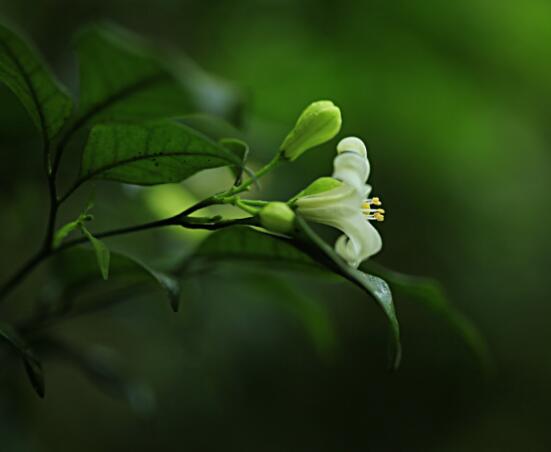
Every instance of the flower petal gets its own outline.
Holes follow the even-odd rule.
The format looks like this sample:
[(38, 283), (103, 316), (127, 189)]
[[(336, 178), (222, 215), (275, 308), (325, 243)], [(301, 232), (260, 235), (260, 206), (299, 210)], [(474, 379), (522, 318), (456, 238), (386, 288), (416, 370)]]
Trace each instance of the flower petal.
[(334, 168), (333, 177), (340, 180), (349, 185), (353, 186), (358, 192), (364, 195), (364, 188), (369, 174), (370, 168), (367, 158), (353, 152), (345, 152), (338, 155), (334, 160)]
[(347, 137), (341, 140), (337, 145), (337, 149), (338, 153), (347, 152), (354, 152), (358, 154), (362, 157), (367, 158), (367, 149), (363, 141), (356, 137), (350, 136), (352, 137)]
[(312, 195), (308, 195), (303, 197), (299, 197), (296, 201), (296, 204), (299, 209), (305, 209), (323, 207), (330, 205), (332, 207), (343, 205), (349, 205), (355, 208), (355, 209), (360, 208), (363, 199), (356, 191), (353, 187), (344, 184), (336, 188)]
[(340, 229), (346, 234), (338, 238), (335, 244), (335, 250), (348, 264), (354, 267), (358, 267), (360, 263), (380, 251), (382, 247), (382, 240), (377, 230), (367, 221), (362, 217), (360, 223), (359, 219), (349, 223), (345, 226), (341, 225)]

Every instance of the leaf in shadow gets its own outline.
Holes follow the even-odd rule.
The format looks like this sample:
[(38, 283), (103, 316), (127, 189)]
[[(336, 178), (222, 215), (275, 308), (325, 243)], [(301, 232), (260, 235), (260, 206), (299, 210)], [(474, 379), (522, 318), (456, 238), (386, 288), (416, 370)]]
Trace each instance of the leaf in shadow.
[(9, 343), (22, 360), (28, 378), (35, 392), (40, 398), (44, 398), (45, 394), (45, 381), (41, 363), (32, 350), (28, 345), (23, 337), (13, 328), (9, 325), (2, 323), (0, 325), (0, 337)]
[(47, 142), (51, 141), (63, 126), (72, 109), (72, 100), (65, 89), (46, 66), (38, 52), (15, 33), (0, 23), (0, 81), (7, 85), (18, 98), (26, 109), (36, 126)]

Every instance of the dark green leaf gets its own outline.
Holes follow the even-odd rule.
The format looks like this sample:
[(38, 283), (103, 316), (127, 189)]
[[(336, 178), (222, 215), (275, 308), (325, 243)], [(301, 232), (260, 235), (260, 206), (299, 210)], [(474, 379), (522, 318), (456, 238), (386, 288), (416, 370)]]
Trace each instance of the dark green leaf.
[(350, 266), (339, 257), (331, 247), (312, 230), (305, 220), (297, 216), (297, 224), (302, 234), (297, 245), (314, 258), (319, 260), (323, 265), (352, 282), (374, 298), (385, 314), (388, 320), (391, 332), (391, 364), (393, 369), (398, 368), (401, 358), (400, 330), (395, 310), (391, 292), (386, 282), (380, 278), (363, 272)]
[(107, 179), (141, 185), (148, 185), (179, 182), (201, 170), (229, 165), (241, 165), (236, 156), (208, 138), (184, 125), (168, 120), (139, 124), (105, 124), (95, 126), (91, 133), (83, 155), (81, 176), (79, 184), (92, 178)]
[(128, 256), (119, 253), (111, 252), (109, 282), (98, 280), (95, 251), (82, 247), (75, 247), (62, 252), (54, 259), (54, 266), (56, 279), (66, 292), (78, 292), (83, 289), (107, 284), (118, 287), (122, 284), (124, 286), (153, 282), (165, 292), (173, 309), (177, 310), (181, 292), (179, 283), (176, 279), (169, 275), (152, 269), (140, 262)]
[(123, 369), (121, 357), (112, 349), (96, 346), (82, 350), (54, 338), (48, 338), (43, 341), (43, 346), (52, 356), (65, 361), (79, 370), (94, 384), (107, 395), (124, 400), (140, 415), (151, 415), (155, 410), (155, 395), (150, 387), (129, 377)]
[(51, 141), (64, 124), (72, 109), (72, 100), (44, 63), (38, 52), (12, 31), (0, 24), (0, 81), (6, 84), (20, 100), (31, 117), (35, 125), (47, 141)]
[(263, 232), (246, 227), (236, 227), (218, 231), (210, 235), (198, 248), (194, 257), (201, 257), (212, 260), (238, 260), (264, 262), (272, 267), (277, 266), (288, 268), (297, 268), (335, 273), (354, 283), (373, 297), (383, 310), (390, 323), (392, 335), (392, 364), (394, 368), (399, 364), (401, 352), (399, 327), (395, 312), (391, 294), (387, 284), (382, 279), (362, 272), (349, 266), (334, 253), (333, 249), (314, 233), (309, 226), (299, 219), (302, 233), (300, 238), (294, 239)]
[(91, 243), (96, 255), (97, 262), (100, 269), (101, 274), (104, 280), (107, 280), (109, 276), (110, 256), (110, 250), (102, 241), (97, 239), (80, 223), (81, 230)]
[(146, 42), (130, 32), (109, 24), (100, 24), (85, 28), (79, 35), (77, 41), (77, 50), (80, 68), (81, 90), (79, 122), (95, 122), (106, 119), (153, 118), (175, 116), (198, 111), (206, 111), (216, 114), (227, 114), (234, 115), (236, 106), (240, 103), (234, 90), (208, 76), (185, 58), (170, 55)]
[(45, 395), (45, 381), (41, 363), (35, 355), (33, 351), (29, 348), (24, 339), (17, 331), (10, 326), (2, 323), (0, 326), (0, 338), (6, 340), (21, 357), (26, 373), (33, 388), (39, 397), (43, 398)]
[(299, 269), (326, 273), (323, 267), (304, 253), (296, 248), (288, 238), (264, 232), (245, 226), (237, 226), (230, 228), (222, 229), (211, 234), (202, 242), (192, 257), (218, 261), (243, 261), (249, 263), (253, 261), (284, 269)]
[(195, 130), (199, 131), (205, 135), (216, 141), (220, 140), (227, 137), (233, 137), (239, 139), (243, 139), (244, 137), (242, 132), (231, 124), (219, 117), (205, 114), (192, 114), (190, 115), (186, 115), (178, 118), (178, 121), (186, 125)]
[(491, 373), (493, 369), (493, 361), (486, 341), (476, 326), (463, 314), (459, 311), (449, 302), (443, 289), (437, 281), (427, 278), (408, 275), (390, 270), (378, 264), (368, 261), (365, 266), (370, 272), (383, 278), (388, 282), (394, 291), (413, 297), (433, 312), (441, 316), (448, 321), (451, 326), (463, 339), (475, 355), (486, 372)]
[(307, 296), (300, 292), (280, 278), (275, 278), (265, 273), (255, 273), (247, 280), (250, 285), (259, 289), (263, 293), (262, 299), (267, 299), (276, 301), (280, 307), (293, 316), (300, 322), (309, 336), (312, 343), (321, 357), (329, 357), (334, 350), (336, 343), (335, 331), (331, 322), (330, 316), (326, 307), (322, 303)]

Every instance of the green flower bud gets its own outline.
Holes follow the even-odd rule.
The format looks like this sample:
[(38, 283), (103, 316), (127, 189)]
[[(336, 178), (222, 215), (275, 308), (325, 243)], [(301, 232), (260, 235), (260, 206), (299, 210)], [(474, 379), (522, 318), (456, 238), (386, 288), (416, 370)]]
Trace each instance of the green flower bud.
[(263, 207), (259, 214), (261, 225), (265, 228), (274, 232), (285, 233), (292, 231), (294, 227), (295, 215), (294, 211), (285, 203), (281, 202), (272, 202)]
[(293, 161), (306, 151), (311, 148), (324, 143), (331, 139), (339, 132), (342, 122), (340, 109), (330, 101), (318, 101), (309, 105), (302, 113), (298, 119), (294, 129), (287, 135), (280, 148), (281, 152), (286, 159)]

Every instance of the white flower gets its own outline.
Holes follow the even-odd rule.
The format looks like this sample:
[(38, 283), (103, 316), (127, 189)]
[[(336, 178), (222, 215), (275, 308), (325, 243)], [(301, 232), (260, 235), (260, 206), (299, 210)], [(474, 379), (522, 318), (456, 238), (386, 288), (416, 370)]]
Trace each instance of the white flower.
[(348, 137), (340, 141), (337, 147), (338, 154), (334, 161), (333, 187), (325, 191), (309, 194), (307, 189), (303, 195), (299, 195), (295, 203), (298, 213), (307, 220), (331, 226), (345, 233), (335, 242), (335, 250), (351, 266), (358, 267), (361, 262), (380, 251), (382, 244), (382, 240), (377, 230), (371, 225), (370, 220), (383, 221), (384, 217), (384, 209), (371, 207), (381, 205), (379, 198), (367, 198), (372, 188), (366, 183), (370, 170), (366, 147), (360, 138)]

